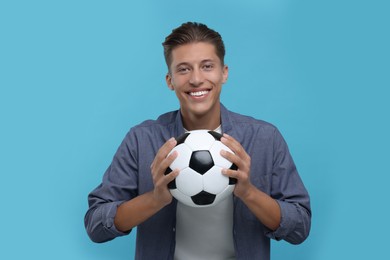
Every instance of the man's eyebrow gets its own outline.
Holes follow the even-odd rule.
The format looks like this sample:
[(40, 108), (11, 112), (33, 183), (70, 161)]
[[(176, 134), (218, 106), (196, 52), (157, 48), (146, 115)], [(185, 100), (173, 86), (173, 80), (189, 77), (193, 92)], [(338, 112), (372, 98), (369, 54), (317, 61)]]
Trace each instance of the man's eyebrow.
[[(182, 66), (182, 65), (186, 66), (190, 66), (192, 65), (188, 62), (182, 62), (175, 65), (176, 68)], [(213, 59), (205, 59), (201, 61), (200, 64), (202, 64), (208, 62), (215, 62), (215, 60)]]
[(187, 66), (191, 65), (187, 62), (182, 62), (177, 64), (176, 63), (175, 68), (177, 68), (184, 65), (185, 66)]
[(213, 59), (204, 59), (206, 60), (202, 60), (201, 63), (211, 62), (215, 62), (215, 60)]

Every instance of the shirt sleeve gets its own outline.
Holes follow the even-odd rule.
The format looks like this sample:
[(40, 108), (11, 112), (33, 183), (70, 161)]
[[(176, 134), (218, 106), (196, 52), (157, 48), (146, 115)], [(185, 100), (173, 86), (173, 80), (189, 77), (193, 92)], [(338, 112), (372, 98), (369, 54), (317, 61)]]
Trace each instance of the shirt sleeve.
[(104, 174), (102, 183), (88, 195), (89, 208), (85, 216), (84, 221), (85, 227), (88, 234), (92, 241), (100, 243), (114, 239), (116, 237), (128, 234), (131, 230), (127, 232), (121, 232), (117, 230), (114, 224), (114, 219), (119, 205), (137, 196), (138, 191), (137, 186), (138, 171), (136, 153), (136, 138), (131, 136), (131, 133), (128, 133), (115, 154), (111, 164)]
[(303, 242), (309, 234), (311, 223), (311, 211), (309, 195), (298, 173), (285, 141), (277, 129), (274, 131), (274, 156), (272, 178), (271, 196), (278, 202), (281, 212), (281, 222), (279, 228), (273, 232), (267, 232), (267, 236), (274, 239), (279, 240), (283, 239), (292, 244), (298, 244)]

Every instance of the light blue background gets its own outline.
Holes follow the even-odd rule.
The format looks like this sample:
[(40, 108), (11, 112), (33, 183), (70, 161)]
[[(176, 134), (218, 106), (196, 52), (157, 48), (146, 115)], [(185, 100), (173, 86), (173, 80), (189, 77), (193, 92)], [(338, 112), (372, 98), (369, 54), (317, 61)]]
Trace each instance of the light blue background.
[(174, 93), (168, 90), (164, 80), (166, 69), (163, 58), (161, 43), (173, 28), (187, 20), (204, 22), (221, 33), (227, 47), (226, 61), (230, 68), (229, 82), (224, 86), (222, 102), (232, 110), (266, 120), (278, 126), (288, 143), (302, 177), (311, 195), (313, 212), (312, 233), (304, 245), (292, 246), (284, 242), (272, 242), (273, 259), (327, 260), (332, 259), (389, 259), (389, 166), (390, 98), (389, 1), (276, 1), (233, 1), (229, 0), (207, 1), (4, 1), (0, 3), (0, 178), (1, 211), (0, 259), (132, 259), (134, 254), (134, 234), (103, 244), (93, 244), (87, 236), (82, 222), (87, 206), (87, 194), (98, 184), (120, 142), (130, 127), (146, 119), (155, 118), (161, 113), (178, 108)]

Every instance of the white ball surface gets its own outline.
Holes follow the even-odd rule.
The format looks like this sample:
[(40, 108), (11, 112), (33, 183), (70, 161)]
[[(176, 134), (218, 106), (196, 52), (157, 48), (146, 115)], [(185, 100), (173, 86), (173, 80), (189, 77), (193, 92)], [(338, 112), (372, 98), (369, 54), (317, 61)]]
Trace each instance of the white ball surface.
[(207, 192), (215, 194), (219, 194), (220, 193), (228, 186), (229, 182), (229, 178), (223, 175), (222, 172), (222, 168), (217, 166), (215, 166), (212, 168), (207, 172), (203, 175), (203, 189)]
[(232, 151), (220, 141), (221, 135), (215, 132), (206, 130), (196, 130), (190, 131), (177, 138), (178, 142), (177, 146), (172, 149), (171, 153), (177, 150), (178, 156), (172, 163), (167, 171), (176, 169), (180, 170), (179, 174), (173, 182), (169, 186), (171, 194), (180, 202), (193, 207), (205, 207), (212, 206), (231, 195), (234, 189), (236, 180), (222, 175), (222, 169), (234, 169), (235, 165), (226, 159), (222, 157), (220, 153), (222, 149), (232, 153)]
[(196, 195), (199, 191), (203, 189), (203, 180), (202, 175), (199, 174), (193, 170), (189, 168), (186, 168), (181, 171), (180, 172), (176, 179), (177, 190), (178, 189), (184, 194), (188, 196), (192, 196)]
[(189, 165), (190, 158), (192, 153), (192, 151), (187, 145), (183, 144), (178, 144), (180, 145), (175, 146), (170, 153), (170, 154), (174, 152), (175, 150), (178, 154), (177, 160), (176, 158), (169, 167), (173, 170), (177, 169), (182, 170), (188, 167)]

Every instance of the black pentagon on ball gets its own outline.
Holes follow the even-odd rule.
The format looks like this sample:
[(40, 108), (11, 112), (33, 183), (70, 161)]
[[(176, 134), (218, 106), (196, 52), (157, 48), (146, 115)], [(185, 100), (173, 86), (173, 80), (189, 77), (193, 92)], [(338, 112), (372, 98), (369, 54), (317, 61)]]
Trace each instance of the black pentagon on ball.
[(198, 173), (202, 175), (204, 174), (214, 166), (214, 162), (211, 155), (209, 151), (205, 150), (200, 150), (192, 153), (189, 164), (189, 167), (194, 170)]
[(215, 140), (220, 141), (222, 137), (222, 134), (219, 133), (214, 131), (208, 131), (209, 134), (213, 136)]
[[(176, 188), (176, 184), (175, 180), (177, 179), (172, 180), (172, 181), (167, 184), (169, 185), (167, 185), (169, 189), (176, 189), (177, 187)], [(166, 175), (170, 173), (171, 171), (172, 173), (172, 169), (169, 167), (168, 167), (165, 172), (164, 174)]]
[(201, 191), (201, 192), (193, 196), (191, 196), (192, 201), (197, 205), (209, 205), (213, 203), (215, 199), (216, 195), (214, 194), (209, 193), (205, 191)]
[[(237, 183), (237, 179), (235, 178), (229, 177), (229, 185), (233, 185)], [(231, 167), (229, 169), (237, 171), (235, 170), (238, 170), (238, 167), (233, 163)]]
[(183, 134), (176, 138), (177, 143), (176, 146), (178, 146), (180, 144), (184, 143), (187, 138), (187, 137), (191, 134), (187, 132)]

